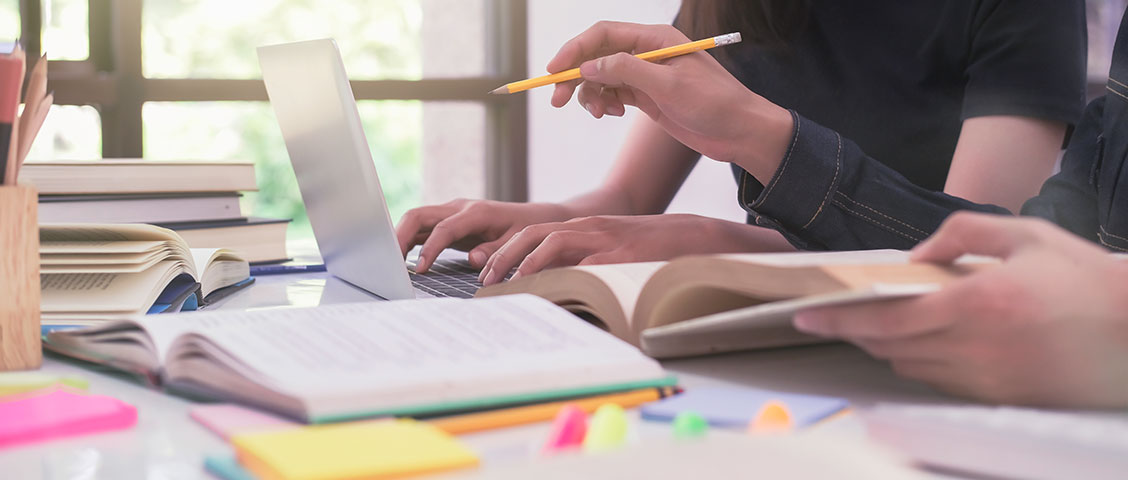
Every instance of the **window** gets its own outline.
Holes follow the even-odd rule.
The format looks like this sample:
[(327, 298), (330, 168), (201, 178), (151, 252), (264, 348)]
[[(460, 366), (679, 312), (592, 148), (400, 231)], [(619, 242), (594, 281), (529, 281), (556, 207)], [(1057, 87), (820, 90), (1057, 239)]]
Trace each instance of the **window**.
[(41, 33), (23, 36), (29, 55), (49, 54), (49, 85), (57, 100), (31, 158), (82, 159), (103, 157), (140, 157), (157, 159), (254, 160), (261, 191), (245, 197), (245, 210), (253, 215), (294, 218), (293, 234), (310, 234), (285, 148), (260, 78), (255, 46), (331, 36), (340, 46), (393, 217), (416, 205), (465, 196), (519, 201), (525, 199), (526, 104), (523, 96), (492, 96), (485, 93), (504, 83), (525, 77), (526, 0), (257, 0), (253, 2), (211, 0), (0, 0), (0, 28)]

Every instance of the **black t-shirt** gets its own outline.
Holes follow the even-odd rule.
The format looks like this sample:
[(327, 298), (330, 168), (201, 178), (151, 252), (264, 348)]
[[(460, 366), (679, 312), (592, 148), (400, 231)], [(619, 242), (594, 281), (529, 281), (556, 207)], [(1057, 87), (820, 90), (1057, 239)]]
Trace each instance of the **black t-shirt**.
[(1084, 107), (1086, 47), (1083, 0), (812, 0), (807, 26), (789, 42), (789, 47), (769, 49), (748, 42), (726, 47), (718, 59), (750, 89), (782, 107), (788, 108), (853, 140), (870, 156), (892, 168), (917, 185), (931, 190), (942, 191), (964, 118), (993, 115), (1019, 115), (1059, 121), (1073, 125)]

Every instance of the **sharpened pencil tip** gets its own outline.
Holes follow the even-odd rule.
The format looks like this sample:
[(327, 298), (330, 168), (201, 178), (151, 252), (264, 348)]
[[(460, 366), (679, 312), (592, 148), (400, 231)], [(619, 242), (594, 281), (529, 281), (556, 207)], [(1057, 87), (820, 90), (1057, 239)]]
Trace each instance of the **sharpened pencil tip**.
[(506, 86), (502, 86), (489, 92), (491, 94), (498, 95), (509, 94), (508, 87)]

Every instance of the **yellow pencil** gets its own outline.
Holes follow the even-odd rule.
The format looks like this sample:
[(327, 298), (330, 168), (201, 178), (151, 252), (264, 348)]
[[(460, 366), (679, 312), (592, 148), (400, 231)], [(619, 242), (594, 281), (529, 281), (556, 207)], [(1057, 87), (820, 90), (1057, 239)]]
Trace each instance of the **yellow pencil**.
[[(735, 32), (710, 38), (638, 54), (636, 57), (648, 61), (656, 61), (705, 50), (716, 47), (738, 43), (742, 40), (739, 32)], [(511, 94), (542, 86), (564, 82), (581, 78), (580, 69), (574, 68), (562, 72), (510, 83), (491, 91), (490, 94)]]
[(427, 422), (452, 435), (467, 433), (552, 420), (563, 405), (571, 404), (590, 414), (603, 404), (613, 403), (625, 408), (629, 408), (660, 399), (674, 394), (677, 390), (672, 387), (660, 387), (563, 401), (448, 417), (431, 420)]

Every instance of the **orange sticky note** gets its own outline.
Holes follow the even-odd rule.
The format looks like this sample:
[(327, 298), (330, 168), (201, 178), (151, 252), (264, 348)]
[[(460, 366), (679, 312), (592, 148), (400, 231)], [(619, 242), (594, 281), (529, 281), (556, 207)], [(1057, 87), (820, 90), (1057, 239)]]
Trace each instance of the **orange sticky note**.
[(783, 403), (776, 401), (769, 401), (764, 404), (750, 424), (749, 431), (753, 433), (777, 433), (790, 431), (793, 427), (792, 417), (787, 407)]

